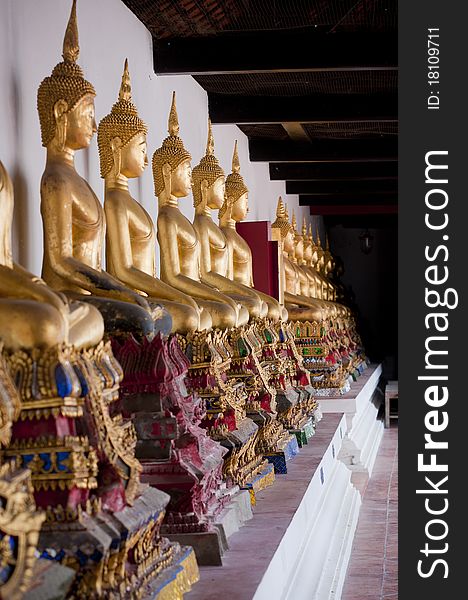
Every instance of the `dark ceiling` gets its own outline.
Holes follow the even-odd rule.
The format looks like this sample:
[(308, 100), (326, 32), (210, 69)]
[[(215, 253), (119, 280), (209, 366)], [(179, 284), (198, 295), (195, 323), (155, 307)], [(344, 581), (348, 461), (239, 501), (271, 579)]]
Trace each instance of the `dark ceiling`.
[(397, 40), (397, 0), (123, 0), (153, 34), (154, 68), (157, 74), (191, 74), (208, 93), (210, 115), (213, 123), (236, 123), (248, 137), (251, 161), (269, 161), (271, 179), (286, 181), (287, 192), (299, 194), (301, 204), (311, 206), (311, 213), (325, 215), (328, 222), (364, 226), (376, 226), (395, 222), (397, 210), (397, 148), (398, 126), (397, 99), (398, 69)]

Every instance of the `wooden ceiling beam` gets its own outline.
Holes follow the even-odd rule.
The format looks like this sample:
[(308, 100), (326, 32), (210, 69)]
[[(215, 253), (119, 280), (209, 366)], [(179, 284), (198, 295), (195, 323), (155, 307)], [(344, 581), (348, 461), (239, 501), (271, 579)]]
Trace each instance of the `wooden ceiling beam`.
[(222, 94), (208, 93), (208, 99), (210, 118), (214, 124), (234, 123), (239, 124), (277, 124), (292, 123), (333, 125), (333, 123), (355, 123), (365, 122), (376, 123), (387, 122), (396, 123), (398, 118), (398, 100), (396, 94), (363, 94), (335, 95), (331, 94), (304, 96), (246, 96), (234, 94)]
[(310, 214), (313, 215), (333, 216), (374, 215), (398, 215), (398, 205), (335, 205), (331, 206), (324, 204), (322, 205), (317, 205), (310, 208)]
[(378, 194), (388, 192), (395, 194), (397, 193), (398, 181), (395, 177), (391, 179), (370, 180), (362, 179), (343, 181), (338, 180), (320, 181), (286, 181), (286, 194), (314, 194), (318, 195), (329, 194), (348, 194), (358, 197), (364, 194), (368, 195), (373, 193)]
[(398, 152), (398, 142), (396, 137), (391, 139), (351, 140), (331, 140), (327, 139), (315, 140), (309, 143), (253, 138), (249, 139), (249, 152), (251, 161), (276, 162), (339, 162), (344, 161), (361, 162), (385, 162), (397, 160)]
[(382, 192), (378, 193), (364, 193), (360, 194), (346, 193), (310, 194), (299, 194), (299, 206), (321, 206), (323, 205), (331, 207), (340, 205), (345, 206), (360, 205), (364, 206), (385, 205), (397, 205), (398, 201), (398, 195), (392, 192)]
[(346, 181), (364, 178), (368, 180), (375, 180), (391, 178), (397, 178), (398, 174), (398, 164), (396, 160), (391, 162), (289, 162), (269, 163), (270, 180), (287, 180), (302, 181), (313, 180), (317, 181), (338, 180), (342, 180)]
[(293, 31), (265, 31), (224, 33), (215, 36), (170, 38), (159, 40), (153, 37), (153, 56), (155, 73), (162, 75), (206, 75), (284, 72), (345, 71), (396, 70), (398, 63), (397, 34), (380, 32), (353, 32), (318, 33), (311, 27)]

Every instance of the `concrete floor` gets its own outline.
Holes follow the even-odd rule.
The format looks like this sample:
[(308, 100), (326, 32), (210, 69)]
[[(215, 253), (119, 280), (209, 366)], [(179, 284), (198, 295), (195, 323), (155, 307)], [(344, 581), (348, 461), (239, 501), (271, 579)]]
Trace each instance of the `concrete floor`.
[(342, 596), (342, 600), (396, 600), (398, 596), (398, 427), (392, 424), (391, 428), (385, 430), (371, 478), (365, 482), (356, 478), (355, 484), (363, 494), (363, 500)]
[[(275, 485), (262, 492), (253, 519), (230, 538), (230, 548), (223, 558), (224, 567), (202, 567), (200, 581), (185, 598), (189, 600), (218, 600), (223, 597), (232, 600), (246, 600), (252, 597), (307, 486), (311, 476), (332, 436), (341, 415), (331, 413), (325, 415), (311, 444), (302, 449), (300, 454), (290, 463), (290, 471), (287, 476), (278, 476)], [(392, 428), (385, 430), (371, 478), (359, 473), (353, 473), (352, 482), (362, 495), (363, 500), (342, 596), (341, 600), (398, 600), (397, 562), (398, 524), (397, 504), (398, 492), (398, 428), (392, 422)], [(308, 598), (297, 598), (297, 600), (312, 600)]]
[[(329, 413), (324, 415), (310, 444), (302, 448), (300, 452), (288, 465), (288, 475), (277, 475), (274, 485), (260, 492), (257, 505), (254, 509), (254, 517), (229, 539), (229, 549), (223, 557), (223, 567), (200, 567), (200, 580), (184, 598), (188, 600), (219, 600), (223, 598), (231, 600), (247, 600), (252, 598), (309, 484), (311, 478), (318, 466), (338, 427), (342, 414)], [(310, 600), (303, 597), (296, 600)]]

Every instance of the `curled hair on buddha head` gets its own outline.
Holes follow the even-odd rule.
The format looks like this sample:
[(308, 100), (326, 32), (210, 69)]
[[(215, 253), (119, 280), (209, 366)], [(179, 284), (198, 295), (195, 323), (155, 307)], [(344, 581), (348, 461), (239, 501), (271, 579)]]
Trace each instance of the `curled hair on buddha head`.
[(271, 227), (275, 228), (280, 230), (281, 239), (284, 239), (289, 232), (295, 233), (294, 232), (288, 216), (287, 209), (281, 197), (279, 197), (276, 214), (276, 220), (272, 223)]
[(161, 147), (155, 150), (152, 160), (153, 176), (156, 196), (159, 196), (164, 189), (163, 167), (167, 162), (174, 171), (184, 160), (191, 160), (191, 155), (185, 148), (182, 140), (179, 136), (179, 124), (176, 106), (176, 96), (174, 90), (173, 94), (171, 108), (168, 121), (168, 130), (169, 136), (164, 139)]
[(214, 139), (212, 131), (211, 120), (208, 118), (208, 135), (206, 151), (199, 164), (192, 169), (192, 177), (193, 185), (192, 190), (194, 201), (194, 206), (196, 207), (202, 202), (201, 185), (202, 181), (206, 180), (209, 186), (213, 185), (217, 179), (225, 175), (224, 171), (219, 164), (218, 160), (214, 155)]
[(226, 191), (225, 200), (219, 212), (219, 218), (221, 218), (240, 198), (244, 194), (248, 192), (248, 189), (240, 172), (240, 164), (238, 152), (238, 145), (237, 140), (235, 142), (232, 160), (232, 172), (226, 177)]
[(37, 102), (41, 131), (42, 144), (45, 148), (55, 136), (56, 126), (54, 111), (55, 104), (60, 100), (65, 100), (67, 104), (67, 112), (71, 111), (83, 97), (89, 94), (96, 95), (93, 85), (84, 78), (83, 71), (76, 62), (79, 55), (78, 33), (76, 13), (76, 0), (73, 0), (71, 12), (64, 38), (63, 47), (63, 61), (56, 65), (51, 74), (42, 81), (38, 89)]
[(147, 126), (139, 116), (135, 105), (133, 104), (131, 94), (131, 85), (127, 59), (125, 59), (124, 69), (119, 94), (118, 100), (113, 106), (110, 113), (100, 121), (98, 129), (98, 146), (99, 152), (101, 177), (105, 177), (112, 169), (114, 165), (114, 159), (111, 144), (113, 139), (116, 137), (120, 138), (122, 147), (129, 143), (132, 138), (139, 133), (147, 134)]

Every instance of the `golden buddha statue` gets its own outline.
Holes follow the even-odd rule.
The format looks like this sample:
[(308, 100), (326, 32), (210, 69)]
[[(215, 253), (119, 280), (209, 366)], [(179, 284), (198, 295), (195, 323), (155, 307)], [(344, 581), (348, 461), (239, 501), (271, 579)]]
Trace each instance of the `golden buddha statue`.
[(294, 236), (294, 243), (291, 250), (288, 254), (289, 258), (294, 265), (296, 265), (296, 270), (298, 275), (300, 294), (304, 296), (313, 298), (313, 289), (311, 289), (311, 283), (306, 271), (303, 267), (304, 257), (304, 244), (302, 235), (297, 230), (297, 223), (294, 210), (293, 209), (291, 225)]
[(157, 225), (157, 235), (160, 248), (161, 266), (160, 273), (162, 281), (190, 296), (211, 315), (213, 326), (222, 329), (234, 327), (244, 322), (240, 305), (233, 299), (220, 292), (217, 288), (202, 281), (202, 274), (200, 261), (201, 247), (197, 232), (193, 226), (179, 209), (179, 199), (188, 196), (192, 187), (191, 176), (191, 156), (185, 148), (179, 135), (179, 126), (174, 93), (169, 117), (168, 130), (169, 136), (163, 141), (162, 146), (154, 152), (152, 161), (155, 191), (159, 205)]
[(298, 268), (290, 258), (293, 255), (295, 247), (295, 238), (294, 231), (290, 223), (285, 205), (280, 197), (278, 202), (276, 219), (272, 226), (272, 230), (274, 237), (281, 245), (283, 256), (283, 273), (279, 275), (284, 277), (284, 297), (290, 320), (295, 321), (315, 321), (320, 322), (323, 318), (323, 311), (319, 302), (302, 294), (300, 276)]
[(312, 295), (316, 299), (323, 299), (323, 279), (314, 267), (313, 254), (315, 246), (312, 234), (312, 224), (309, 224), (308, 229), (303, 227), (302, 233), (304, 242), (304, 267), (310, 278)]
[[(305, 271), (309, 280), (309, 288), (310, 296), (317, 299), (321, 299), (321, 280), (318, 274), (311, 265), (312, 249), (312, 241), (311, 241), (306, 223), (305, 216), (303, 220), (302, 230), (303, 252), (303, 258), (302, 267)], [(310, 224), (309, 229), (312, 228)]]
[(259, 297), (267, 306), (267, 316), (274, 321), (287, 320), (287, 311), (276, 299), (254, 288), (252, 258), (252, 253), (250, 247), (243, 237), (237, 232), (235, 224), (244, 220), (248, 213), (248, 190), (240, 173), (240, 166), (236, 140), (232, 162), (232, 173), (226, 178), (226, 187), (225, 200), (219, 211), (219, 225), (226, 238), (229, 251), (230, 261), (229, 277), (246, 287), (252, 288)]
[(292, 228), (293, 227), (295, 234), (294, 260), (298, 267), (307, 279), (307, 285), (304, 285), (304, 294), (318, 301), (325, 315), (329, 316), (333, 316), (336, 311), (335, 305), (323, 299), (323, 295), (322, 288), (326, 283), (321, 275), (314, 269), (308, 265), (306, 258), (306, 253), (309, 259), (312, 255), (312, 247), (307, 235), (307, 230), (305, 218), (303, 220), (302, 234), (297, 231), (297, 223), (293, 212)]
[(42, 280), (13, 262), (11, 232), (14, 201), (12, 181), (2, 163), (0, 162), (0, 330), (4, 347), (13, 352), (20, 349), (48, 349), (64, 342), (74, 345), (76, 349), (88, 348), (98, 343), (103, 338), (104, 326), (100, 312), (92, 306), (76, 302), (70, 302), (62, 295), (55, 292)]
[[(41, 83), (38, 90), (37, 104), (41, 129), (42, 144), (47, 150), (46, 166), (41, 181), (41, 210), (44, 234), (44, 253), (42, 274), (46, 282), (55, 290), (66, 293), (69, 298), (84, 300), (93, 304), (100, 310), (105, 320), (106, 328), (113, 331), (151, 334), (154, 330), (154, 324), (149, 305), (145, 298), (104, 271), (101, 266), (102, 245), (104, 240), (105, 220), (103, 208), (89, 185), (75, 170), (74, 159), (75, 151), (88, 147), (97, 129), (94, 114), (94, 101), (95, 91), (91, 83), (85, 80), (81, 69), (76, 62), (79, 52), (76, 13), (76, 0), (74, 0), (63, 44), (63, 59)], [(85, 328), (90, 329), (95, 326), (91, 322)]]
[[(213, 209), (220, 209), (225, 201), (225, 174), (214, 154), (214, 141), (210, 119), (208, 125), (208, 138), (205, 156), (201, 160), (199, 164), (193, 169), (192, 174), (195, 215), (193, 224), (200, 240), (201, 254), (201, 277), (202, 281), (217, 288), (242, 306), (241, 315), (242, 324), (246, 323), (250, 318), (265, 317), (267, 313), (267, 306), (253, 289), (234, 280), (232, 276), (232, 255), (229, 251), (227, 240), (222, 230), (214, 223), (211, 213)], [(237, 157), (237, 169), (236, 174), (240, 170)]]
[[(126, 59), (118, 100), (113, 106), (111, 112), (101, 120), (98, 129), (98, 143), (101, 167), (101, 175), (105, 180), (105, 199), (104, 206), (107, 224), (106, 237), (106, 255), (108, 272), (131, 289), (135, 289), (147, 295), (150, 306), (155, 303), (164, 307), (172, 317), (172, 332), (186, 333), (200, 328), (200, 309), (191, 297), (156, 278), (155, 259), (156, 232), (151, 217), (145, 210), (130, 194), (128, 187), (128, 179), (139, 177), (147, 166), (146, 141), (147, 126), (140, 118), (131, 98), (131, 87), (127, 61)], [(209, 314), (204, 310), (203, 327), (208, 329), (211, 325)]]
[(328, 283), (324, 275), (324, 252), (321, 246), (320, 234), (317, 224), (316, 233), (316, 242), (312, 235), (311, 240), (312, 253), (311, 258), (311, 265), (317, 273), (320, 279), (320, 291), (322, 299), (328, 300), (329, 290)]
[(335, 302), (336, 296), (334, 286), (328, 277), (328, 273), (331, 272), (331, 262), (332, 256), (329, 250), (328, 235), (327, 237), (328, 253), (322, 248), (319, 231), (317, 226), (316, 234), (317, 242), (312, 245), (312, 261), (320, 277), (322, 284), (322, 294), (328, 305), (332, 307), (332, 311), (333, 316), (344, 316), (348, 312), (346, 307)]

